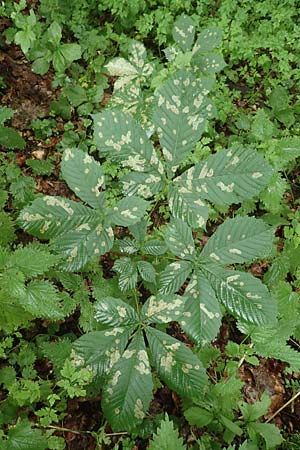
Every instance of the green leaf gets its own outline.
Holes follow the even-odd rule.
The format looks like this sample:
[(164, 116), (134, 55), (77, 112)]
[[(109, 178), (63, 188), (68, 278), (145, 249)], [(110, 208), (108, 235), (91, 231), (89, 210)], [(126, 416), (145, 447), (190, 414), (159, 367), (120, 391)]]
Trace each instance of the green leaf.
[(134, 337), (128, 347), (114, 366), (104, 386), (102, 397), (102, 405), (103, 411), (114, 431), (130, 431), (144, 418), (149, 407), (152, 396), (153, 385), (151, 371), (147, 353), (141, 331), (139, 331)]
[(4, 147), (4, 148), (13, 149), (24, 149), (26, 145), (25, 141), (15, 129), (7, 127), (0, 125), (0, 145)]
[(128, 197), (130, 198), (125, 198), (119, 201), (116, 206), (112, 208), (112, 212), (110, 213), (110, 217), (111, 221), (117, 225), (122, 226), (127, 226), (132, 225), (140, 221), (144, 215), (147, 207), (148, 207), (148, 202), (138, 197)]
[(258, 434), (262, 436), (266, 443), (266, 447), (269, 449), (274, 448), (283, 443), (283, 439), (281, 435), (280, 431), (274, 424), (264, 423), (255, 423), (251, 422), (253, 423), (248, 424), (248, 430), (254, 434)]
[(195, 33), (195, 24), (193, 20), (188, 16), (183, 14), (175, 21), (172, 34), (175, 42), (179, 45), (184, 53), (190, 50), (194, 41)]
[(18, 220), (21, 226), (27, 231), (33, 235), (42, 239), (49, 239), (65, 233), (77, 228), (83, 230), (90, 230), (90, 223), (99, 220), (99, 216), (97, 212), (79, 203), (62, 197), (48, 196), (35, 199), (29, 207), (23, 209)]
[(141, 315), (142, 320), (148, 323), (155, 323), (160, 324), (167, 323), (173, 321), (179, 321), (181, 315), (184, 309), (185, 303), (184, 297), (172, 294), (167, 295), (157, 294), (159, 295), (149, 297), (142, 308)]
[(193, 228), (204, 228), (206, 224), (208, 217), (208, 207), (203, 200), (199, 199), (199, 194), (188, 190), (189, 184), (184, 189), (183, 187), (179, 188), (175, 185), (169, 187), (168, 200), (171, 212), (174, 217), (180, 219), (184, 221)]
[(45, 248), (37, 247), (32, 245), (28, 245), (25, 247), (19, 247), (11, 254), (9, 258), (9, 262), (12, 266), (17, 268), (27, 277), (31, 277), (43, 274), (58, 261), (57, 256), (50, 254)]
[(157, 107), (154, 113), (153, 122), (157, 130), (163, 154), (169, 169), (176, 167), (182, 162), (194, 146), (201, 136), (206, 126), (206, 119), (212, 116), (212, 106), (210, 102), (207, 98), (208, 91), (206, 81), (196, 78), (190, 71), (184, 70), (180, 70), (167, 80), (157, 93)]
[(95, 319), (102, 324), (106, 324), (112, 327), (116, 327), (133, 326), (139, 324), (139, 319), (137, 314), (133, 308), (122, 300), (117, 298), (111, 297), (107, 297), (102, 300), (98, 302), (95, 307)]
[(178, 437), (178, 431), (174, 427), (173, 422), (169, 420), (167, 413), (165, 419), (160, 422), (160, 426), (157, 431), (157, 433), (153, 435), (153, 440), (150, 441), (150, 446), (147, 448), (150, 450), (184, 450), (187, 448), (183, 444), (183, 439)]
[(107, 373), (121, 356), (127, 344), (129, 337), (133, 330), (131, 327), (121, 327), (106, 330), (87, 333), (82, 336), (73, 343), (73, 347), (72, 358), (76, 365), (80, 366), (84, 365), (91, 368), (98, 376), (102, 376)]
[(235, 436), (235, 435), (240, 436), (244, 433), (243, 432), (242, 428), (237, 425), (238, 424), (229, 419), (225, 416), (224, 415), (220, 415), (220, 420), (223, 425)]
[(201, 270), (208, 279), (215, 292), (217, 298), (231, 313), (245, 321), (254, 324), (261, 325), (269, 323), (276, 322), (277, 307), (266, 286), (258, 279), (254, 277), (249, 273), (224, 269), (218, 266), (205, 264), (207, 265), (201, 267)]
[(164, 333), (153, 328), (147, 327), (146, 333), (150, 348), (152, 361), (159, 375), (166, 384), (173, 390), (186, 397), (201, 398), (204, 387), (207, 381), (206, 375), (201, 363), (194, 353), (185, 345), (179, 341)]
[(160, 275), (159, 284), (159, 292), (163, 294), (169, 294), (177, 292), (183, 284), (190, 274), (192, 270), (192, 263), (188, 261), (177, 261), (168, 265)]
[(94, 158), (83, 151), (78, 149), (71, 149), (67, 148), (64, 152), (62, 159), (61, 168), (62, 177), (79, 198), (94, 208), (104, 208), (104, 201), (103, 194), (99, 190), (104, 187), (104, 176), (99, 163)]
[(213, 414), (205, 409), (198, 407), (194, 406), (189, 408), (184, 412), (184, 415), (186, 419), (191, 426), (196, 426), (200, 428), (202, 428), (210, 423), (213, 419)]
[(260, 401), (257, 401), (253, 404), (249, 404), (245, 402), (244, 401), (241, 405), (240, 403), (240, 409), (244, 419), (247, 422), (255, 421), (265, 414), (266, 414), (271, 403), (271, 400), (269, 396), (265, 391), (262, 395), (262, 396)]
[(147, 241), (146, 241), (143, 246), (143, 250), (145, 254), (154, 255), (152, 256), (157, 256), (161, 255), (165, 253), (167, 249), (166, 245), (162, 241), (155, 239), (151, 239)]
[[(152, 143), (148, 138), (146, 133), (142, 128), (139, 123), (134, 120), (130, 114), (117, 110), (107, 110), (103, 112), (93, 115), (94, 125), (94, 140), (100, 151), (101, 156), (108, 156), (114, 161), (120, 162), (123, 167), (128, 167), (137, 172), (146, 172), (148, 174), (144, 181), (145, 185), (144, 189), (150, 192), (153, 186), (161, 181), (161, 175), (164, 171), (161, 163), (158, 158)], [(142, 193), (137, 191), (138, 196)], [(130, 184), (130, 180), (125, 182)], [(126, 192), (129, 189), (125, 187)]]
[(123, 253), (132, 254), (136, 253), (139, 249), (139, 247), (136, 243), (136, 242), (130, 239), (126, 238), (125, 238), (120, 241), (119, 242), (119, 247), (121, 252)]
[(40, 430), (36, 429), (32, 429), (29, 423), (21, 421), (14, 426), (9, 429), (8, 434), (8, 438), (5, 445), (6, 450), (46, 450), (48, 447), (48, 439), (44, 436)]
[(200, 55), (198, 54), (194, 55), (193, 61), (192, 61), (194, 66), (199, 69), (206, 75), (212, 75), (222, 70), (226, 65), (226, 64), (223, 58), (220, 54), (216, 53), (209, 53), (211, 54)]
[(235, 146), (228, 150), (226, 149), (221, 150), (217, 153), (208, 157), (205, 161), (198, 164), (185, 172), (175, 180), (181, 188), (185, 188), (189, 185), (189, 190), (199, 193), (199, 197), (220, 205), (223, 204), (239, 203), (243, 200), (249, 199), (258, 194), (267, 184), (272, 173), (272, 169), (266, 162), (262, 156), (253, 150), (249, 150), (239, 146)]
[(178, 257), (184, 259), (193, 260), (195, 257), (195, 247), (193, 238), (192, 233), (190, 227), (186, 223), (179, 219), (174, 219), (171, 224), (168, 228), (165, 234), (165, 241), (167, 246), (172, 253)]
[(142, 261), (138, 261), (137, 266), (139, 272), (143, 280), (150, 283), (155, 283), (156, 279), (156, 273), (154, 268), (152, 264), (146, 261), (140, 260)]
[(257, 258), (261, 259), (271, 254), (273, 237), (274, 233), (273, 228), (269, 227), (264, 221), (251, 217), (237, 217), (233, 219), (227, 219), (223, 224), (219, 226), (214, 234), (209, 240), (205, 246), (200, 257), (200, 261), (207, 262), (216, 262), (220, 264), (225, 264), (249, 262)]
[(30, 313), (35, 317), (46, 318), (54, 320), (62, 319), (64, 315), (61, 310), (60, 302), (60, 298), (53, 284), (48, 281), (38, 280), (34, 280), (27, 284), (25, 297), (20, 297), (19, 300), (20, 304), (24, 307), (24, 309)]
[(124, 291), (132, 289), (136, 286), (138, 276), (136, 264), (128, 257), (124, 257), (119, 259), (115, 261), (114, 266), (114, 270), (120, 274), (118, 282), (120, 290)]
[(220, 28), (214, 27), (210, 27), (203, 30), (198, 34), (196, 43), (193, 49), (193, 53), (200, 53), (209, 52), (220, 45), (222, 40), (222, 32)]
[(222, 316), (217, 298), (213, 289), (209, 281), (201, 272), (198, 271), (193, 274), (184, 294), (184, 299), (186, 297), (185, 310), (178, 320), (182, 328), (193, 341), (202, 346), (211, 341), (216, 337), (221, 325), (221, 320)]

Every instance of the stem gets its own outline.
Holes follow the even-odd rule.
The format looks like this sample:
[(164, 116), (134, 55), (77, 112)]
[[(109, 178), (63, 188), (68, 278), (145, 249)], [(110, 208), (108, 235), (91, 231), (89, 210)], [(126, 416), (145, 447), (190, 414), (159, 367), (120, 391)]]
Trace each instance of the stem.
[(291, 403), (298, 397), (300, 396), (300, 390), (298, 393), (294, 395), (291, 399), (278, 409), (266, 422), (267, 423), (269, 422), (278, 414)]

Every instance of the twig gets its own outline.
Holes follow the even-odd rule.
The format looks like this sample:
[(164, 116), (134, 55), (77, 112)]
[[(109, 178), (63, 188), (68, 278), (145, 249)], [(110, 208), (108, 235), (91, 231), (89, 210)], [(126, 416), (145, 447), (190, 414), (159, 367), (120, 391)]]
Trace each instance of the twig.
[(291, 399), (278, 409), (266, 422), (267, 423), (269, 422), (278, 414), (291, 403), (298, 397), (300, 396), (300, 390), (298, 393), (294, 395)]

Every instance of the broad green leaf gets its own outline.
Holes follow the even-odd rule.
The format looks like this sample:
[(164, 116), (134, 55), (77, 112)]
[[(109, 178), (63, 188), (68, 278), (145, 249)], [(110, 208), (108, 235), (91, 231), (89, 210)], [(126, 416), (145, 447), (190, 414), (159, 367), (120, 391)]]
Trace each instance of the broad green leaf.
[(193, 54), (199, 53), (203, 54), (201, 53), (209, 52), (220, 45), (222, 40), (222, 32), (220, 28), (214, 27), (210, 27), (203, 30), (198, 34), (196, 43), (193, 49)]
[(141, 315), (141, 319), (146, 322), (151, 323), (167, 323), (173, 321), (179, 321), (185, 306), (185, 299), (181, 296), (176, 295), (172, 294), (157, 294), (159, 295), (149, 297), (142, 308)]
[(183, 444), (183, 438), (179, 437), (178, 432), (174, 427), (173, 422), (169, 420), (169, 419), (166, 413), (165, 419), (160, 422), (160, 426), (157, 430), (157, 433), (153, 435), (153, 440), (151, 440), (149, 445), (148, 450), (184, 450), (187, 448)]
[(117, 225), (122, 226), (127, 226), (132, 225), (140, 221), (144, 215), (147, 207), (148, 207), (148, 202), (138, 197), (128, 197), (130, 198), (125, 198), (119, 201), (115, 207), (113, 207), (110, 213), (110, 217), (111, 221)]
[(102, 324), (106, 324), (112, 327), (116, 327), (133, 326), (138, 324), (139, 320), (138, 316), (134, 309), (131, 306), (120, 299), (112, 297), (105, 297), (95, 305), (95, 319)]
[(105, 375), (118, 360), (123, 352), (127, 344), (130, 335), (133, 330), (129, 327), (122, 327), (100, 331), (96, 331), (85, 334), (73, 343), (73, 347), (72, 358), (76, 365), (89, 367), (99, 376)]
[(223, 58), (220, 54), (216, 53), (211, 53), (204, 55), (198, 54), (194, 55), (193, 62), (193, 66), (198, 69), (199, 69), (206, 75), (211, 75), (216, 73), (222, 70), (226, 65), (226, 64)]
[(120, 274), (118, 282), (120, 290), (124, 291), (132, 289), (136, 286), (138, 276), (136, 264), (128, 257), (124, 257), (116, 260), (113, 267), (116, 272)]
[(275, 448), (279, 445), (283, 443), (283, 438), (281, 435), (280, 431), (274, 424), (264, 423), (258, 423), (250, 422), (247, 427), (249, 434), (254, 437), (258, 434), (262, 436), (266, 443), (266, 448), (271, 449), (271, 448)]
[(195, 33), (195, 24), (193, 20), (188, 16), (183, 14), (175, 21), (172, 34), (175, 42), (179, 45), (184, 52), (186, 52), (190, 50), (194, 41)]
[(126, 238), (125, 238), (120, 241), (119, 242), (119, 247), (121, 252), (123, 253), (132, 254), (136, 253), (139, 249), (138, 245), (133, 240)]
[(184, 70), (180, 70), (167, 80), (157, 92), (157, 107), (154, 113), (153, 122), (157, 130), (164, 157), (169, 169), (176, 168), (185, 158), (199, 139), (205, 128), (207, 118), (212, 117), (212, 113), (213, 107), (207, 97), (208, 91), (206, 83), (202, 80), (195, 77), (190, 71)]
[(205, 409), (199, 407), (193, 406), (184, 411), (184, 415), (189, 424), (193, 426), (198, 426), (196, 427), (202, 428), (210, 423), (213, 419), (213, 414)]
[(187, 186), (178, 188), (176, 185), (169, 187), (168, 200), (171, 212), (174, 217), (180, 219), (184, 221), (193, 228), (204, 228), (206, 224), (208, 217), (208, 207), (204, 201), (202, 200), (197, 192), (193, 192), (188, 190), (189, 185), (187, 182)]
[(26, 144), (26, 142), (25, 141), (15, 129), (7, 127), (0, 125), (0, 146), (3, 146), (4, 148), (13, 149), (21, 149), (25, 148)]
[(167, 334), (152, 328), (148, 327), (145, 329), (151, 353), (151, 358), (156, 369), (159, 375), (166, 384), (181, 395), (185, 397), (200, 398), (202, 395), (203, 389), (207, 381), (205, 371), (196, 355), (185, 345)]
[(65, 233), (75, 229), (79, 231), (85, 229), (89, 231), (91, 229), (90, 224), (98, 220), (99, 213), (79, 203), (62, 197), (48, 196), (35, 199), (30, 206), (23, 209), (18, 220), (22, 227), (33, 235), (42, 239), (49, 239)]
[(103, 390), (102, 399), (102, 405), (103, 411), (114, 431), (131, 431), (145, 416), (149, 407), (152, 396), (153, 384), (150, 366), (146, 349), (141, 331), (139, 331), (134, 337), (128, 347), (115, 364), (107, 379)]
[[(156, 170), (152, 170), (150, 165), (144, 169), (148, 171), (146, 173), (140, 172), (131, 172), (121, 178), (123, 192), (129, 196), (136, 195), (145, 198), (151, 197), (162, 190), (165, 184), (160, 174)], [(163, 169), (160, 170), (163, 171)]]
[(141, 221), (131, 226), (129, 226), (129, 230), (132, 235), (139, 243), (143, 243), (147, 235), (147, 221), (144, 219), (141, 220)]
[(77, 227), (69, 232), (59, 236), (55, 239), (52, 248), (58, 253), (62, 253), (66, 255), (66, 257), (60, 265), (61, 268), (68, 271), (74, 271), (78, 270), (86, 264), (90, 260), (104, 254), (105, 253), (110, 250), (113, 244), (114, 236), (112, 228), (103, 222), (100, 217), (96, 215), (92, 220)]
[(0, 124), (3, 125), (7, 120), (12, 118), (14, 114), (14, 110), (8, 107), (4, 106), (0, 106)]
[(133, 66), (130, 62), (125, 59), (121, 57), (114, 58), (107, 64), (105, 66), (110, 75), (117, 77), (119, 77), (114, 86), (115, 90), (122, 88), (129, 83), (138, 76), (138, 72), (137, 68)]
[(20, 297), (19, 301), (23, 308), (34, 316), (42, 318), (46, 318), (54, 320), (62, 319), (64, 315), (61, 310), (60, 299), (58, 293), (53, 284), (48, 281), (38, 280), (34, 280), (27, 284), (25, 296)]
[(62, 177), (79, 198), (94, 208), (104, 208), (104, 201), (103, 194), (99, 190), (104, 187), (104, 176), (99, 163), (94, 158), (83, 151), (78, 149), (71, 149), (67, 148), (64, 152), (62, 159), (61, 168)]
[(189, 276), (192, 270), (192, 263), (189, 261), (177, 261), (168, 265), (160, 275), (159, 284), (159, 292), (163, 294), (169, 294), (177, 292), (182, 285)]
[(141, 260), (142, 261), (138, 261), (137, 266), (139, 272), (143, 280), (150, 283), (155, 283), (156, 279), (156, 272), (152, 264), (149, 262)]
[(276, 322), (277, 306), (266, 286), (258, 279), (254, 277), (249, 273), (224, 269), (219, 266), (207, 264), (200, 269), (208, 279), (215, 292), (216, 298), (233, 314), (244, 321), (259, 325)]
[(0, 289), (0, 306), (2, 313), (0, 317), (0, 330), (6, 333), (11, 333), (21, 326), (27, 325), (28, 322), (33, 319), (32, 315), (21, 307), (18, 301), (10, 295)]
[(167, 248), (164, 242), (156, 239), (153, 239), (146, 241), (143, 246), (143, 249), (144, 253), (155, 256), (158, 256), (163, 254), (166, 252)]
[(15, 250), (9, 257), (9, 263), (14, 267), (18, 268), (26, 277), (30, 276), (31, 277), (45, 273), (48, 269), (58, 262), (58, 259), (56, 255), (52, 255), (44, 248), (39, 247), (35, 247), (31, 245), (27, 245), (26, 247), (20, 247)]
[(116, 109), (112, 110), (106, 110), (92, 116), (94, 121), (94, 140), (100, 151), (100, 155), (108, 156), (113, 160), (121, 163), (123, 167), (128, 167), (137, 172), (145, 172), (150, 169), (156, 169), (159, 174), (163, 173), (163, 169), (152, 143), (148, 138), (146, 133), (140, 125), (130, 114), (129, 114)]
[(42, 434), (41, 430), (31, 428), (29, 422), (21, 421), (14, 426), (10, 427), (7, 435), (8, 439), (5, 443), (5, 450), (30, 450), (32, 449), (37, 450), (44, 450), (48, 449), (48, 440), (45, 435)]
[(184, 294), (184, 298), (186, 298), (185, 308), (183, 313), (178, 320), (182, 328), (191, 339), (199, 345), (204, 345), (207, 343), (212, 341), (217, 335), (221, 325), (221, 320), (222, 316), (219, 304), (214, 291), (209, 281), (201, 272), (198, 271), (193, 274)]
[(274, 233), (273, 228), (269, 227), (264, 221), (251, 217), (237, 217), (233, 219), (227, 219), (223, 224), (219, 226), (214, 234), (209, 240), (205, 246), (200, 257), (200, 261), (216, 262), (220, 264), (240, 263), (249, 262), (257, 258), (263, 258), (270, 254), (272, 248), (272, 244)]
[(178, 257), (184, 259), (193, 260), (195, 256), (195, 247), (191, 229), (186, 223), (179, 219), (174, 219), (171, 224), (166, 231), (165, 236), (165, 241), (167, 246), (172, 253)]
[(257, 401), (253, 404), (249, 404), (245, 402), (241, 403), (240, 405), (240, 409), (244, 419), (246, 422), (255, 421), (265, 414), (266, 414), (271, 403), (271, 400), (269, 396), (266, 392), (264, 392), (261, 397), (261, 401)]
[(272, 173), (272, 169), (267, 163), (263, 157), (254, 150), (249, 150), (239, 146), (235, 146), (228, 150), (224, 149), (215, 154), (210, 156), (204, 161), (191, 168), (175, 179), (181, 188), (185, 188), (189, 185), (189, 190), (199, 193), (199, 197), (210, 201), (216, 204), (225, 204), (238, 203), (244, 200), (249, 199), (258, 194), (267, 184)]

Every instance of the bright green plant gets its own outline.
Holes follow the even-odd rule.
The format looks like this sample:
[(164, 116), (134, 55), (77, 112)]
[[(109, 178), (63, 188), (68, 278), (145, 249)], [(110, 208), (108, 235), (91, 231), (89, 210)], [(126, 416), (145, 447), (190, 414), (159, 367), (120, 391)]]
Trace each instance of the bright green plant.
[(8, 120), (13, 116), (14, 112), (11, 108), (8, 108), (3, 105), (0, 109), (0, 145), (8, 149), (22, 149), (26, 146), (26, 142), (24, 140), (16, 130), (10, 127), (5, 126), (4, 123)]

